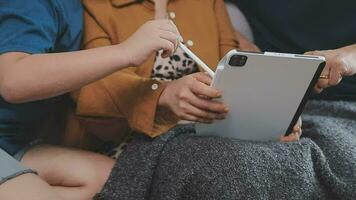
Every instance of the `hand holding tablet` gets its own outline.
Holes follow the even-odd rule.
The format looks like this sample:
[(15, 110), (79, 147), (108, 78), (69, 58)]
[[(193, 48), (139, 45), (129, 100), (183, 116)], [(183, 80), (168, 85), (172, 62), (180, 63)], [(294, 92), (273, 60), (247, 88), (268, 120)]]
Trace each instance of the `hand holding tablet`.
[(197, 124), (197, 135), (203, 135), (218, 136), (249, 140), (261, 141), (278, 140), (281, 135), (292, 132), (294, 126), (298, 120), (301, 113), (310, 94), (313, 92), (313, 88), (319, 77), (325, 65), (325, 61), (323, 57), (275, 53), (268, 52), (264, 54), (240, 52), (233, 50), (228, 53), (220, 62), (216, 71), (212, 85), (223, 92), (223, 96), (220, 100), (229, 106), (230, 111), (226, 119), (221, 121), (217, 121), (212, 124)]

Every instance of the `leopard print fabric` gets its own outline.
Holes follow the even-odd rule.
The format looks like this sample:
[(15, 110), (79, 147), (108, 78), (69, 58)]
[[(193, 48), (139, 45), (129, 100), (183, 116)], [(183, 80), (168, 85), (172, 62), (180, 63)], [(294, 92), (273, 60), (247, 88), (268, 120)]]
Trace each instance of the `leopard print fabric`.
[[(152, 72), (151, 78), (160, 81), (171, 81), (176, 80), (184, 76), (185, 76), (199, 71), (197, 64), (182, 50), (178, 48), (175, 53), (175, 54), (167, 58), (161, 58), (163, 51), (157, 51)], [(125, 141), (118, 146), (110, 148), (110, 150), (103, 153), (116, 160), (119, 156), (125, 149), (128, 143), (130, 143), (131, 139), (129, 136)]]
[(176, 80), (184, 76), (197, 72), (199, 70), (197, 65), (184, 51), (179, 48), (178, 48), (175, 53), (171, 56), (167, 58), (162, 58), (161, 56), (163, 52), (164, 51), (161, 51), (157, 52), (155, 59), (154, 66), (153, 66), (151, 78), (160, 81), (171, 81)]

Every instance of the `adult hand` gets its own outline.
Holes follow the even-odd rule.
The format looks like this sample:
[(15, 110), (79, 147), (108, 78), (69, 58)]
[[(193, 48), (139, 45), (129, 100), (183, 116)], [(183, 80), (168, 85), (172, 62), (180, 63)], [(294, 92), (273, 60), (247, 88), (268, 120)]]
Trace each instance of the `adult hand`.
[(281, 136), (280, 141), (283, 142), (290, 142), (297, 141), (299, 140), (301, 135), (302, 135), (302, 120), (303, 119), (299, 118), (297, 123), (296, 124), (293, 129), (293, 132), (287, 136)]
[(176, 115), (182, 120), (186, 120), (196, 122), (207, 123), (211, 123), (215, 120), (220, 120), (225, 119), (228, 111), (228, 107), (222, 103), (215, 100), (216, 98), (220, 98), (222, 94), (219, 91), (212, 87), (210, 87), (212, 80), (207, 74), (201, 72), (185, 76), (177, 80), (170, 82), (165, 89), (162, 94), (159, 100), (159, 106), (167, 107)]
[(307, 52), (306, 55), (313, 55), (322, 56), (326, 58), (326, 65), (321, 75), (329, 78), (325, 79), (319, 79), (319, 80), (315, 87), (315, 91), (319, 93), (324, 89), (339, 84), (343, 76), (350, 76), (356, 74), (356, 45), (352, 45), (338, 49), (333, 50), (317, 51)]
[(173, 54), (177, 48), (179, 43), (182, 39), (182, 38), (177, 28), (172, 21), (165, 19), (159, 20), (153, 20), (147, 22), (143, 25), (127, 40), (120, 44), (125, 51), (127, 56), (129, 65), (137, 66), (143, 63), (152, 53), (156, 51), (163, 50), (162, 57), (167, 57)]

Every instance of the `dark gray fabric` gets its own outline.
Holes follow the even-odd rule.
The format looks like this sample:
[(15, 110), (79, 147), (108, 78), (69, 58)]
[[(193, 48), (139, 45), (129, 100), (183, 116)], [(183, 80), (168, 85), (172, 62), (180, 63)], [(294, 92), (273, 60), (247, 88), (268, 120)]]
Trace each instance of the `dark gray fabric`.
[(132, 200), (171, 200), (186, 199), (199, 200), (222, 199), (226, 200), (239, 199), (339, 199), (356, 199), (356, 102), (309, 102), (304, 115), (304, 137), (299, 142), (289, 143), (270, 142), (266, 143), (249, 142), (219, 138), (194, 136), (194, 128), (190, 126), (183, 126), (177, 127), (153, 141), (143, 136), (135, 138), (118, 160), (109, 179), (101, 193), (97, 195), (96, 199), (101, 200), (117, 199)]

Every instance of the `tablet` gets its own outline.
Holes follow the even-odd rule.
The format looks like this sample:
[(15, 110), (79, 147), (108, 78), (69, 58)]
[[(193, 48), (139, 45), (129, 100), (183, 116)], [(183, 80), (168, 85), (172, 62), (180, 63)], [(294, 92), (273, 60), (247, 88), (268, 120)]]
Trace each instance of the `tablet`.
[(280, 136), (291, 133), (293, 128), (302, 112), (309, 96), (313, 93), (313, 89), (325, 65), (325, 58), (317, 56), (312, 56), (266, 52), (261, 54), (257, 53), (239, 52), (232, 49), (219, 63), (213, 81), (212, 86), (223, 92), (223, 97), (217, 100), (224, 102), (230, 109), (228, 116), (225, 120), (217, 121), (212, 124), (196, 124), (197, 135), (217, 136), (256, 141), (271, 141), (279, 140)]

